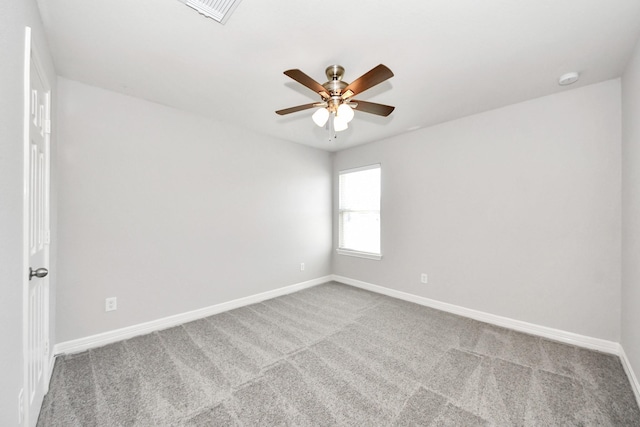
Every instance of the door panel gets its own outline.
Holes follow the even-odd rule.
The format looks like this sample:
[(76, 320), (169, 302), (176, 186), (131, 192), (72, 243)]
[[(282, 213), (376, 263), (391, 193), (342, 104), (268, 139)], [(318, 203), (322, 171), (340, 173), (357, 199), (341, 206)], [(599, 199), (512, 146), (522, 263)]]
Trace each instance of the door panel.
[[(24, 112), (29, 115), (26, 141), (29, 148), (24, 152), (28, 157), (28, 173), (24, 176), (28, 181), (25, 185), (28, 206), (25, 221), (27, 232), (26, 242), (29, 268), (35, 270), (41, 268), (49, 269), (49, 186), (50, 154), (49, 147), (50, 125), (50, 100), (51, 92), (44, 78), (32, 49), (29, 49), (29, 92), (25, 99), (30, 105)], [(29, 274), (25, 298), (25, 324), (23, 329), (25, 368), (25, 425), (35, 426), (43, 399), (48, 386), (49, 372), (49, 276), (40, 277)], [(30, 46), (29, 33), (26, 39)]]

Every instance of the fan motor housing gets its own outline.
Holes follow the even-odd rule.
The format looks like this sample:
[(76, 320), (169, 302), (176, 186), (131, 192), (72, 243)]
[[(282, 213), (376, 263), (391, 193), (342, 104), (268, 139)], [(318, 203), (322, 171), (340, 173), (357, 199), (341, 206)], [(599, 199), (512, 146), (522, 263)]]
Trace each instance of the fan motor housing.
[(330, 80), (322, 85), (332, 96), (335, 95), (340, 95), (342, 92), (348, 85), (346, 82), (339, 80)]
[(326, 68), (325, 73), (329, 80), (322, 85), (332, 96), (340, 95), (344, 89), (348, 86), (348, 83), (342, 81), (343, 76), (345, 71), (343, 66), (338, 65), (332, 65)]

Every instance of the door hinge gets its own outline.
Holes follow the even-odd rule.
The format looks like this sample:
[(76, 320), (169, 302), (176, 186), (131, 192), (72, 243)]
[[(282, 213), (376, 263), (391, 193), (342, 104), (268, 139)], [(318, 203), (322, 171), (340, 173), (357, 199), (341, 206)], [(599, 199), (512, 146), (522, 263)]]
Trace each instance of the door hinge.
[(51, 120), (45, 120), (44, 123), (44, 128), (46, 133), (49, 134), (51, 133)]
[(51, 231), (49, 230), (48, 229), (45, 233), (45, 241), (44, 243), (48, 245), (51, 243)]
[(44, 356), (48, 357), (49, 355), (49, 341), (46, 341), (44, 345)]

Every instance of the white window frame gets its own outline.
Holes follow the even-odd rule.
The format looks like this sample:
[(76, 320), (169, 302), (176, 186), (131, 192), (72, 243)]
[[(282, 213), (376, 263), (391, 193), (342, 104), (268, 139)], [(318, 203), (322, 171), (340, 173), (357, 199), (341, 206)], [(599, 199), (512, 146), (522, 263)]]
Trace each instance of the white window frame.
[[(355, 168), (339, 171), (338, 176), (338, 247), (336, 251), (339, 255), (344, 255), (375, 260), (382, 260), (382, 246), (380, 249), (380, 253), (375, 253), (360, 251), (343, 247), (342, 244), (342, 218), (344, 213), (351, 212), (365, 212), (363, 211), (357, 211), (342, 209), (340, 207), (340, 177), (341, 175), (364, 171), (372, 169), (380, 169), (380, 187), (382, 187), (382, 168), (380, 163), (369, 165)], [(380, 234), (381, 232), (382, 218), (381, 211), (381, 207), (376, 211), (365, 211), (368, 212), (378, 212), (380, 219)], [(381, 188), (380, 189), (380, 193), (382, 193)]]

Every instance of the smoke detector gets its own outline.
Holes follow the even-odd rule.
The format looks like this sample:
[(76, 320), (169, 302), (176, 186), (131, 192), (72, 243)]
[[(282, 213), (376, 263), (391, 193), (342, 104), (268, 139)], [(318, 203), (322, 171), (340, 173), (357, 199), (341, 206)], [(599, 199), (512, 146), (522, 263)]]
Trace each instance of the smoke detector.
[(579, 73), (577, 72), (570, 72), (563, 75), (559, 78), (558, 83), (559, 85), (564, 86), (572, 84), (579, 80)]
[(201, 14), (213, 19), (222, 24), (226, 23), (231, 14), (242, 0), (177, 0), (194, 9)]

